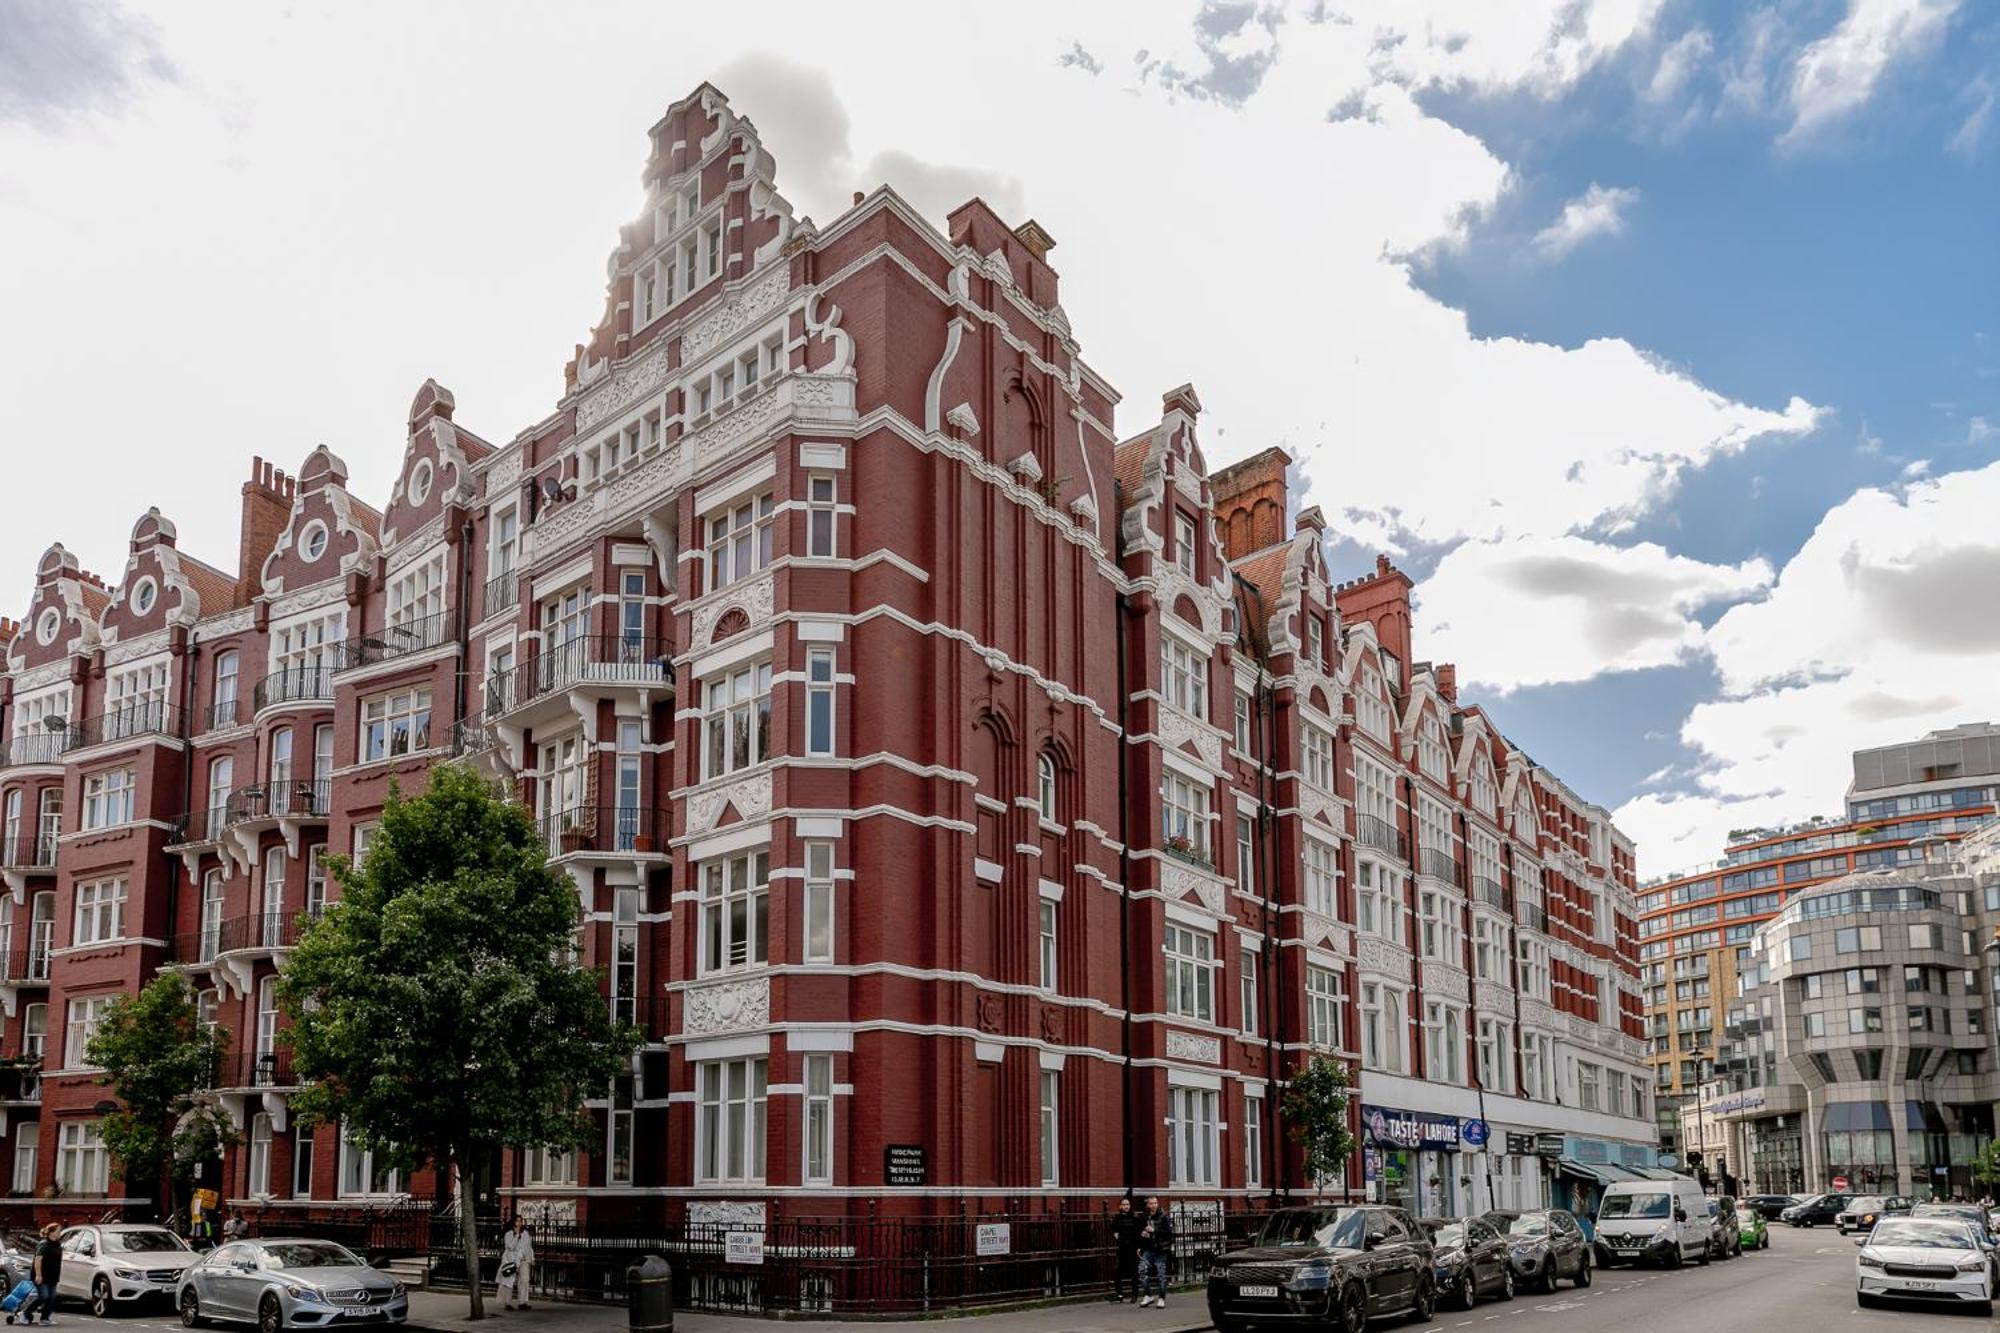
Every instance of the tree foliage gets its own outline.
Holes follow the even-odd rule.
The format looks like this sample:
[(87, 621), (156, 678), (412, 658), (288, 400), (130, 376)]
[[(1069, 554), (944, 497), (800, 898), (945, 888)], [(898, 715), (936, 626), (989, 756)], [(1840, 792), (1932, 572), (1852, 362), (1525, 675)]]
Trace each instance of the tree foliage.
[(164, 1209), (172, 1183), (189, 1178), (194, 1164), (212, 1156), (237, 1136), (212, 1091), (230, 1040), (226, 1030), (201, 1024), (194, 992), (180, 973), (161, 973), (136, 994), (111, 1000), (87, 1045), (84, 1059), (103, 1072), (97, 1082), (112, 1089), (120, 1105), (102, 1117), (101, 1133), (118, 1178), (132, 1186), (159, 1186)]
[[(593, 1137), (584, 1099), (601, 1096), (628, 1067), (640, 1034), (611, 1022), (598, 972), (573, 960), (580, 901), (571, 878), (546, 864), (548, 849), (527, 812), (466, 766), (434, 767), (426, 793), (406, 800), (393, 788), (362, 863), (328, 858), (342, 896), (302, 937), (280, 982), (301, 1087), (292, 1110), (306, 1122), (339, 1122), (362, 1147), (407, 1169), (432, 1164), (442, 1185), (457, 1166), (465, 1227), (472, 1227), (471, 1168), (501, 1148), (580, 1148)], [(473, 1313), (480, 1314), (479, 1285), (474, 1282)]]
[(1338, 1177), (1357, 1144), (1347, 1122), (1351, 1083), (1345, 1062), (1329, 1056), (1315, 1055), (1293, 1075), (1283, 1096), (1282, 1107), (1291, 1138), (1302, 1149), (1307, 1179), (1322, 1181)]
[(2000, 1185), (2000, 1138), (1988, 1142), (1974, 1154), (1971, 1164), (1971, 1174), (1974, 1181), (1987, 1186)]

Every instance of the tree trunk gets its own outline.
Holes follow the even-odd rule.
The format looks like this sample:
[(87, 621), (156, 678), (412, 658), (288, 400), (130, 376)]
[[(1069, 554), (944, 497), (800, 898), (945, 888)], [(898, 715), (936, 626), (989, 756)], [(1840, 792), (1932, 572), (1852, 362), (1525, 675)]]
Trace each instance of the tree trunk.
[(469, 1318), (477, 1320), (485, 1317), (477, 1232), (475, 1174), (476, 1164), (470, 1161), (466, 1152), (462, 1148), (458, 1154), (457, 1190), (460, 1214), (461, 1242), (466, 1262), (469, 1297)]

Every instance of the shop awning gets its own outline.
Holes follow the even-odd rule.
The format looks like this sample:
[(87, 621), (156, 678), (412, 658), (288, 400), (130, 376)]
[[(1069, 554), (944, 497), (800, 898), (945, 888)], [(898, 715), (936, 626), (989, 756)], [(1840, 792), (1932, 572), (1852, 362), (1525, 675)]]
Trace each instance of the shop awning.
[(1824, 1129), (1828, 1132), (1854, 1132), (1889, 1131), (1893, 1128), (1887, 1104), (1880, 1101), (1832, 1102), (1827, 1107)]
[(1942, 1111), (1936, 1104), (1911, 1099), (1906, 1102), (1906, 1125), (1911, 1132), (1925, 1132), (1935, 1134), (1946, 1134), (1950, 1132)]
[(1587, 1164), (1566, 1157), (1557, 1159), (1556, 1168), (1558, 1172), (1586, 1182), (1603, 1186), (1616, 1183), (1618, 1177), (1607, 1173), (1616, 1169), (1605, 1165)]

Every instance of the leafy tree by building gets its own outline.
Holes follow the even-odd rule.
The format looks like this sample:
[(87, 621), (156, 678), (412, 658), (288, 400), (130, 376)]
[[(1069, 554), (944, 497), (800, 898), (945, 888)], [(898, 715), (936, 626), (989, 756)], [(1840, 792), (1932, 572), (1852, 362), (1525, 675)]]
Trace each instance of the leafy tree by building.
[(1344, 1061), (1324, 1055), (1314, 1055), (1293, 1075), (1282, 1098), (1282, 1109), (1291, 1139), (1300, 1147), (1307, 1179), (1321, 1183), (1338, 1179), (1357, 1142), (1347, 1123), (1351, 1081)]
[(309, 1122), (338, 1123), (357, 1146), (404, 1169), (433, 1166), (442, 1190), (455, 1173), (473, 1316), (483, 1316), (474, 1207), (479, 1166), (507, 1148), (576, 1149), (595, 1139), (585, 1104), (627, 1071), (640, 1034), (611, 1020), (598, 972), (575, 961), (580, 899), (570, 876), (547, 865), (548, 847), (525, 808), (504, 799), (499, 788), (465, 766), (436, 766), (424, 794), (406, 799), (393, 789), (360, 863), (329, 858), (342, 897), (300, 938), (280, 987), (302, 1089), (293, 1100), (293, 1112)]
[(189, 1180), (197, 1163), (215, 1157), (238, 1137), (214, 1091), (229, 1042), (228, 1031), (201, 1022), (194, 992), (180, 973), (161, 973), (136, 994), (111, 1000), (85, 1047), (84, 1059), (102, 1073), (97, 1081), (114, 1092), (118, 1105), (103, 1115), (99, 1128), (115, 1174), (132, 1192), (153, 1188), (160, 1212), (172, 1212), (178, 1186)]

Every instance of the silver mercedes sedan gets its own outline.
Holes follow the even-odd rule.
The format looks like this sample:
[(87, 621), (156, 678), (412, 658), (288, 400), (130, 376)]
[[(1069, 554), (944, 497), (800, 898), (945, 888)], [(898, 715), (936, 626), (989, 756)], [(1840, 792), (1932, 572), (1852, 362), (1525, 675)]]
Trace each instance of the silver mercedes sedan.
[(408, 1297), (403, 1284), (376, 1270), (344, 1247), (325, 1240), (273, 1238), (237, 1241), (221, 1245), (186, 1270), (179, 1288), (178, 1305), (183, 1324), (192, 1329), (213, 1321), (254, 1323), (261, 1333), (278, 1333), (282, 1330), (365, 1324), (400, 1325), (408, 1319)]

